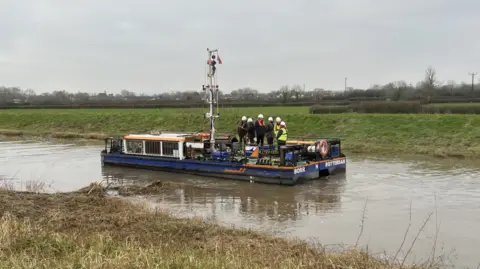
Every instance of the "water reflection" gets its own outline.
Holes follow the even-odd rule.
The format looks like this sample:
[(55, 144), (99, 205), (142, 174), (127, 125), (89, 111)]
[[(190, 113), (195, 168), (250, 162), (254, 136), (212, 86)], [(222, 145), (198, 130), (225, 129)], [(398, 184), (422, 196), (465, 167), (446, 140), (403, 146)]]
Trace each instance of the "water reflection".
[[(183, 175), (153, 171), (143, 171), (139, 173), (137, 169), (106, 166), (102, 168), (102, 175), (109, 183), (125, 185), (134, 184), (145, 184), (157, 180), (186, 183), (176, 188), (164, 192), (161, 196), (155, 197), (155, 201), (161, 203), (180, 206), (191, 210), (202, 208), (209, 211), (209, 215), (213, 217), (226, 214), (233, 215), (251, 220), (254, 216), (258, 221), (267, 219), (279, 222), (297, 221), (303, 216), (312, 214), (322, 215), (328, 212), (337, 212), (341, 210), (341, 195), (345, 188), (346, 179), (344, 174), (333, 176), (328, 180), (315, 181), (308, 184), (295, 186), (282, 186), (258, 184), (225, 180), (203, 178), (189, 175)], [(200, 180), (204, 183), (199, 184)]]
[(452, 170), (459, 170), (460, 173), (467, 172), (474, 173), (478, 173), (480, 169), (478, 161), (475, 159), (446, 158), (444, 158), (420, 155), (401, 155), (391, 156), (379, 155), (379, 156), (368, 154), (355, 154), (348, 157), (349, 161), (353, 161), (356, 162), (366, 160), (375, 161), (384, 164), (393, 164), (400, 163), (409, 165), (413, 171), (418, 170), (422, 173), (426, 170), (432, 170), (438, 172), (446, 172), (451, 173)]

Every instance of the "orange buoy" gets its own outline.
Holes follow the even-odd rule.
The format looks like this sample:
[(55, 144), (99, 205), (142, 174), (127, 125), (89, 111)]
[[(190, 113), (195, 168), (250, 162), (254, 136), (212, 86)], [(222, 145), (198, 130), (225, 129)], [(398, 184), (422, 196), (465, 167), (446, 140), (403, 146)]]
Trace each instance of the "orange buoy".
[(208, 133), (201, 132), (196, 134), (198, 135), (196, 136), (199, 136), (203, 139), (209, 138), (210, 136), (210, 134)]

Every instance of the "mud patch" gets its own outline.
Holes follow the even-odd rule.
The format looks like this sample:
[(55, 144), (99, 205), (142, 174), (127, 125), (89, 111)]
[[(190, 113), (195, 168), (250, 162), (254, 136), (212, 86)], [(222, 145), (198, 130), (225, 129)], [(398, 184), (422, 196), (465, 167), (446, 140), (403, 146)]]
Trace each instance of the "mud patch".
[(101, 195), (105, 195), (110, 192), (113, 192), (121, 196), (126, 196), (149, 195), (157, 195), (162, 193), (165, 191), (171, 191), (172, 189), (181, 188), (185, 186), (185, 184), (160, 181), (156, 181), (146, 185), (142, 186), (136, 185), (132, 185), (112, 186), (111, 184), (95, 183), (91, 183), (90, 185), (79, 190), (77, 193), (92, 194)]

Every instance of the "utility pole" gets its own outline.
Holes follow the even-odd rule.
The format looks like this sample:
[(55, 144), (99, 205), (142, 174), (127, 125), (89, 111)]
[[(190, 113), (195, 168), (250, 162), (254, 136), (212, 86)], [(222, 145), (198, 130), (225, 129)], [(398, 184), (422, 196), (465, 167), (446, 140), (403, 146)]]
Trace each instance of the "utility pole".
[(347, 98), (347, 79), (349, 78), (345, 77), (344, 93), (344, 95), (345, 101)]
[(470, 73), (468, 74), (472, 76), (471, 91), (472, 97), (474, 94), (474, 77), (478, 74), (476, 73)]

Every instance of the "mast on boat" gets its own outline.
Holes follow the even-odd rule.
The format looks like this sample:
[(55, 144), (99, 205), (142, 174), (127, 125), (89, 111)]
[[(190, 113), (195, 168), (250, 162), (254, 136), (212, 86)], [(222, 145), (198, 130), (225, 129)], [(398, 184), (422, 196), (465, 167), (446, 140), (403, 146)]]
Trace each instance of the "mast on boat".
[[(216, 64), (218, 60), (221, 65), (221, 61), (218, 56), (218, 49), (213, 50), (207, 49), (208, 55), (208, 59), (207, 63), (208, 67), (207, 79), (207, 85), (203, 85), (203, 91), (206, 91), (207, 95), (207, 103), (209, 103), (209, 111), (206, 115), (206, 117), (210, 122), (210, 145), (212, 152), (215, 151), (214, 142), (215, 144), (215, 133), (214, 120), (219, 117), (218, 104), (218, 99), (219, 87), (216, 83), (217, 79), (216, 78)], [(214, 111), (214, 104), (217, 104), (217, 112)]]

